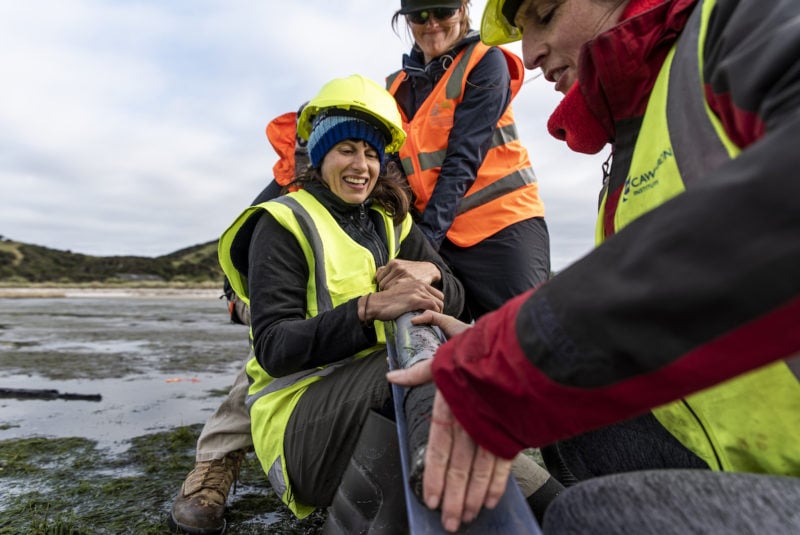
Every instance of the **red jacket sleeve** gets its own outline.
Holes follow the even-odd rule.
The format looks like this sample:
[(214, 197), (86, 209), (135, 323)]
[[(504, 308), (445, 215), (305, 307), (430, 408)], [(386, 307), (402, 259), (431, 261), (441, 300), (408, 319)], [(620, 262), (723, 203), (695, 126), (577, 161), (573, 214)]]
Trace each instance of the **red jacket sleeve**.
[[(530, 309), (536, 301), (531, 291), (510, 301), (498, 310), (483, 317), (472, 328), (442, 345), (437, 352), (433, 364), (434, 379), (456, 417), (470, 436), (480, 445), (497, 455), (510, 459), (525, 447), (538, 447), (640, 414), (660, 405), (778, 359), (788, 357), (800, 348), (800, 331), (797, 327), (800, 316), (800, 297), (742, 327), (692, 350), (664, 366), (595, 387), (581, 387), (554, 380), (542, 368), (552, 373), (564, 366), (535, 366), (520, 344), (520, 337), (528, 342), (535, 336), (536, 325), (548, 321), (524, 316), (533, 314)], [(569, 349), (552, 347), (540, 351), (546, 358), (569, 360)], [(573, 380), (593, 375), (591, 368), (576, 361)], [(551, 340), (546, 345), (556, 346), (565, 342)]]

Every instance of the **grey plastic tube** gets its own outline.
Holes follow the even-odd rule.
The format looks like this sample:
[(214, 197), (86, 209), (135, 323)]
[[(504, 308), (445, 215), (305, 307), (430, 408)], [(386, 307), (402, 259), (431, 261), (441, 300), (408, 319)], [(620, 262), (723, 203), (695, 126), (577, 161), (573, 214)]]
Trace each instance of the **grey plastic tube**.
[[(433, 382), (407, 389), (403, 405), (407, 425), (408, 449), (410, 453), (409, 484), (416, 497), (422, 501), (422, 477), (424, 470), (424, 460), (430, 425), (431, 413), (435, 389)], [(396, 353), (398, 367), (403, 369), (408, 368), (425, 359), (433, 358), (436, 350), (446, 337), (438, 327), (427, 325), (413, 325), (410, 320), (421, 313), (417, 311), (403, 314), (394, 321), (394, 332)]]

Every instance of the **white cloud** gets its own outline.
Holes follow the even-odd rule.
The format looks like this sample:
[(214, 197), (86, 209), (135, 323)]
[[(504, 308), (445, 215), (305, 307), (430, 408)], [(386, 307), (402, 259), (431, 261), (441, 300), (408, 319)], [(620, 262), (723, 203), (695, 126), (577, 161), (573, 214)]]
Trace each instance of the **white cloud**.
[[(378, 81), (401, 66), (401, 56), (411, 46), (404, 33), (396, 36), (389, 24), (397, 4), (362, 0), (287, 2), (257, 2), (241, 0), (125, 1), (77, 0), (70, 2), (39, 0), (0, 4), (0, 155), (0, 233), (8, 238), (88, 254), (154, 256), (215, 239), (268, 181), (275, 158), (263, 132), (270, 118), (296, 108), (330, 78), (360, 72)], [(522, 139), (530, 151), (548, 213), (554, 269), (560, 269), (590, 249), (602, 158), (575, 155), (545, 132), (546, 119), (560, 98), (545, 81), (527, 82), (514, 104)], [(478, 24), (484, 1), (472, 3), (473, 26)]]

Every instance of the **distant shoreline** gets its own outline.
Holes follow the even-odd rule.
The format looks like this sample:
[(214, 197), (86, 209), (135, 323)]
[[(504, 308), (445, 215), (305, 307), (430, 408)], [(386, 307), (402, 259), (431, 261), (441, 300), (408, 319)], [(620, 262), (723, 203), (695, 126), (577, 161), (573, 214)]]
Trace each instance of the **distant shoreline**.
[(17, 287), (0, 287), (0, 298), (20, 299), (35, 298), (153, 298), (200, 299), (219, 298), (222, 294), (221, 284), (219, 288), (183, 288), (161, 287), (77, 287), (55, 286)]

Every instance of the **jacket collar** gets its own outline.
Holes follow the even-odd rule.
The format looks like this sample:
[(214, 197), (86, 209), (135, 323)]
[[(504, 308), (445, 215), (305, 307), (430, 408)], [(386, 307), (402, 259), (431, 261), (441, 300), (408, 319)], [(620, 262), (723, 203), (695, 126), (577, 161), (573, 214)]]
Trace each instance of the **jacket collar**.
[(424, 56), (421, 50), (418, 46), (414, 45), (410, 53), (403, 56), (403, 70), (410, 76), (424, 76), (436, 81), (442, 77), (444, 73), (452, 64), (456, 56), (467, 46), (481, 39), (478, 30), (470, 30), (461, 41), (460, 41), (449, 51), (433, 59), (427, 64), (424, 63)]
[[(652, 7), (653, 2), (648, 0), (632, 0), (623, 17), (629, 17), (585, 45), (581, 51), (579, 79), (580, 88), (588, 106), (606, 131), (610, 140), (615, 140), (615, 121), (642, 116), (657, 76), (667, 54), (677, 40), (698, 0), (668, 0)], [(636, 5), (646, 9), (642, 12), (636, 11)]]
[(337, 221), (344, 221), (352, 219), (354, 217), (358, 218), (366, 210), (372, 205), (372, 199), (368, 198), (364, 203), (358, 204), (347, 203), (340, 198), (329, 189), (326, 185), (316, 181), (312, 181), (303, 187), (328, 209)]

